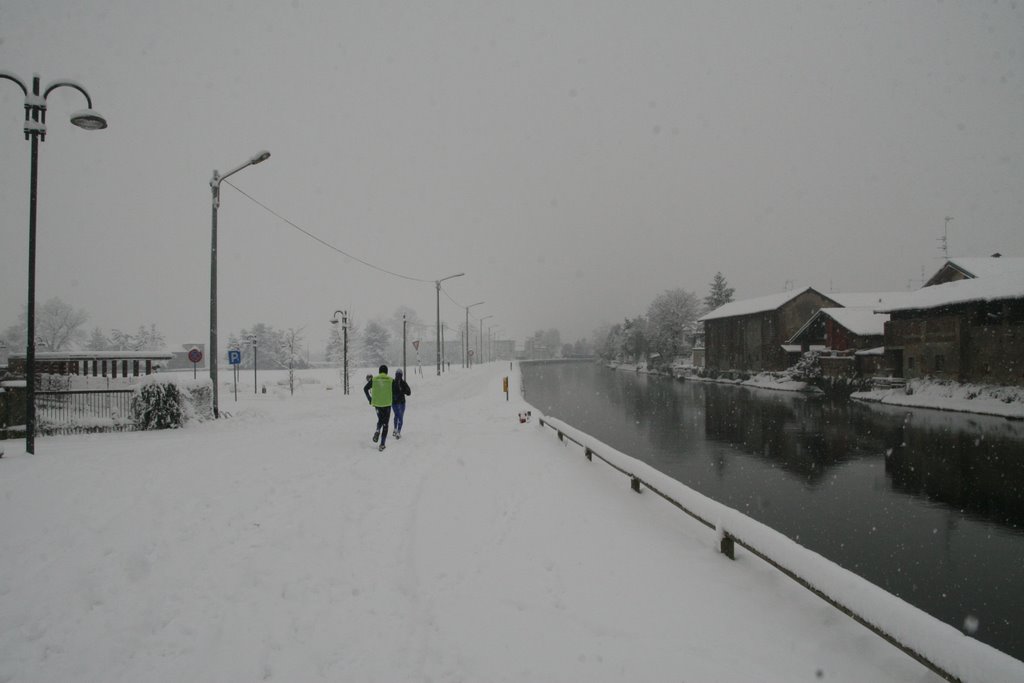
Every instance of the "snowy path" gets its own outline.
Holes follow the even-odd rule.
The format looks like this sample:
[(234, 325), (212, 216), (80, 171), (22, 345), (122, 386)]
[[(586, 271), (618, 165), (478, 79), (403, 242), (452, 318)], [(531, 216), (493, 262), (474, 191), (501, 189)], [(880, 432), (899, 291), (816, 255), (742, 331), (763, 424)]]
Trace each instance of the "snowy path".
[(655, 497), (631, 494), (626, 479), (563, 448), (548, 430), (518, 423), (517, 377), (512, 377), (512, 402), (499, 391), (507, 367), (493, 366), (413, 378), (404, 437), (379, 454), (369, 439), (375, 418), (354, 383), (351, 397), (312, 383), (294, 395), (223, 402), (234, 418), (177, 431), (43, 438), (32, 457), (13, 441), (0, 465), (0, 683), (12, 681), (804, 681), (936, 681), (936, 676), (788, 580), (747, 556), (732, 563), (714, 551), (714, 535)]

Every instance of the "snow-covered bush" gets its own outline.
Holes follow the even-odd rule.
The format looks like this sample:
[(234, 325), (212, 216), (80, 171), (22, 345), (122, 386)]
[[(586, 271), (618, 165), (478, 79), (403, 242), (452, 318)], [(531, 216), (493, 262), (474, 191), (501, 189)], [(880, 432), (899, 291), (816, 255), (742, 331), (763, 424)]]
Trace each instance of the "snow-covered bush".
[(794, 380), (812, 383), (816, 380), (821, 378), (823, 374), (818, 351), (808, 351), (803, 354), (800, 359), (790, 370), (790, 374)]
[(193, 420), (201, 421), (212, 418), (212, 386), (209, 379), (181, 381), (180, 377), (177, 381), (165, 376), (153, 375), (143, 379), (136, 389), (132, 399), (132, 416), (138, 429), (153, 429), (178, 428)]
[(176, 428), (180, 427), (184, 424), (186, 417), (185, 397), (174, 383), (147, 382), (138, 386), (132, 398), (131, 404), (133, 417), (137, 428), (142, 430)]
[(187, 392), (188, 402), (186, 417), (186, 421), (193, 419), (201, 421), (212, 419), (213, 415), (212, 385), (209, 380), (190, 381), (181, 387)]

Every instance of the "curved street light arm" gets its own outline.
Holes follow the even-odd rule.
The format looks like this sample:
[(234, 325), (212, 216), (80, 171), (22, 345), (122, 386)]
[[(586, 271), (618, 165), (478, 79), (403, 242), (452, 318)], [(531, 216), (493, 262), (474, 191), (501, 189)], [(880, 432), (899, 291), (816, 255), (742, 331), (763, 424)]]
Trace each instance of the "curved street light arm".
[(210, 182), (211, 187), (219, 188), (221, 182), (232, 175), (248, 167), (262, 162), (271, 156), (269, 151), (264, 150), (258, 153), (237, 167), (220, 176), (216, 170)]
[(71, 87), (81, 92), (86, 99), (88, 109), (92, 109), (92, 105), (91, 98), (87, 91), (81, 85), (74, 81), (70, 80), (63, 80), (61, 81), (55, 81), (49, 84), (44, 91), (43, 96), (44, 101), (52, 91), (59, 87)]
[(12, 81), (18, 85), (21, 89), (26, 97), (28, 96), (28, 89), (26, 85), (15, 75), (9, 72), (5, 71), (0, 71), (0, 79), (4, 79)]

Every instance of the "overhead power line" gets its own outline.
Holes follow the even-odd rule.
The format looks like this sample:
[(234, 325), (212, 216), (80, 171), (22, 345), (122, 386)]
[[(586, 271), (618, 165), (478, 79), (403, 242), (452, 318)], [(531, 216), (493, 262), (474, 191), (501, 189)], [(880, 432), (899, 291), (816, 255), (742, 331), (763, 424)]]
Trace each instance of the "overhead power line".
[(376, 265), (347, 252), (306, 230), (231, 183), (226, 180), (222, 183), (228, 185), (257, 205), (272, 215), (316, 242), (365, 266), (383, 273), (407, 280), (424, 283), (435, 284), (434, 280), (413, 277), (392, 271)]

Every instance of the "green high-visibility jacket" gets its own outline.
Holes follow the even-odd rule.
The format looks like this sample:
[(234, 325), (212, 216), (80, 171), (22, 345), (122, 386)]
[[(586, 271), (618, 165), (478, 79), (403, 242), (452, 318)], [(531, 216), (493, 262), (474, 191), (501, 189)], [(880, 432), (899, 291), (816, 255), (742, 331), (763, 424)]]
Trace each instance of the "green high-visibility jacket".
[(392, 405), (393, 392), (392, 385), (393, 380), (388, 374), (378, 374), (372, 379), (371, 402), (374, 407), (388, 407)]

